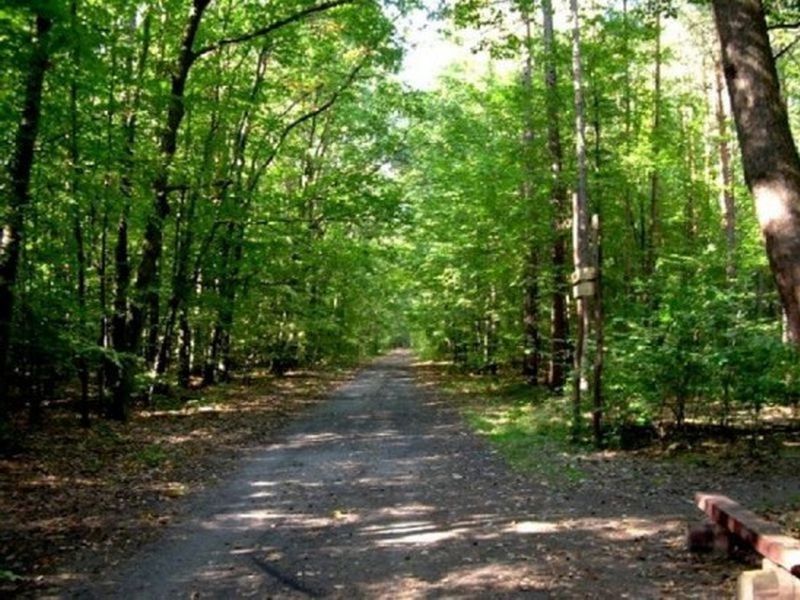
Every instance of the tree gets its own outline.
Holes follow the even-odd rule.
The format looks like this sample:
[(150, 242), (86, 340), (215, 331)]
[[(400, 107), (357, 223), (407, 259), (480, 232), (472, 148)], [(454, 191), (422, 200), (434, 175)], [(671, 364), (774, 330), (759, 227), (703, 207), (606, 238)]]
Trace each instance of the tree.
[(2, 218), (2, 236), (0, 240), (0, 434), (5, 426), (8, 378), (7, 366), (14, 306), (14, 288), (17, 278), (20, 254), (25, 222), (25, 209), (31, 200), (29, 188), (35, 156), (35, 145), (39, 127), (44, 77), (49, 66), (50, 46), (49, 35), (53, 25), (53, 18), (44, 12), (35, 15), (35, 28), (31, 41), (31, 48), (21, 116), (17, 129), (14, 148), (7, 165), (8, 198)]
[[(532, 385), (537, 385), (538, 381), (541, 361), (541, 345), (539, 306), (540, 301), (539, 282), (541, 263), (539, 241), (531, 234), (525, 269), (523, 313), (524, 339), (523, 373)], [(523, 8), (523, 17), (525, 29), (524, 45), (525, 49), (521, 96), (523, 104), (522, 163), (521, 199), (531, 221), (535, 219), (535, 197), (534, 192), (536, 173), (535, 165), (533, 105), (534, 101), (533, 76), (533, 42), (531, 34), (531, 15)]]
[(765, 241), (767, 254), (787, 321), (788, 338), (794, 344), (800, 347), (800, 158), (789, 126), (788, 115), (780, 94), (779, 80), (770, 43), (762, 0), (713, 0), (714, 14), (721, 45), (723, 66), (742, 155), (745, 179), (754, 197), (758, 219)]
[(554, 42), (552, 0), (543, 0), (542, 5), (543, 27), (543, 42), (545, 57), (545, 72), (547, 127), (547, 145), (552, 167), (551, 200), (553, 214), (552, 221), (554, 234), (552, 246), (552, 275), (551, 336), (551, 352), (548, 376), (548, 384), (552, 390), (560, 390), (565, 384), (568, 355), (568, 337), (566, 264), (567, 260), (567, 215), (568, 211), (567, 192), (563, 178), (563, 154), (560, 127), (561, 119), (558, 89), (557, 60)]

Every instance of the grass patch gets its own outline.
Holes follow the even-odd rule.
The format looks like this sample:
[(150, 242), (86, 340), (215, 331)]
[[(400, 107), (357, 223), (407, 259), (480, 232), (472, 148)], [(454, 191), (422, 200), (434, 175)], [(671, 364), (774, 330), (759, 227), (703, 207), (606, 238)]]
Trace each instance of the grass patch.
[(136, 453), (135, 458), (150, 468), (158, 468), (166, 462), (168, 458), (168, 454), (165, 449), (158, 444), (150, 444)]
[(504, 457), (513, 468), (542, 476), (546, 482), (559, 483), (582, 480), (584, 474), (570, 459), (576, 447), (570, 443), (569, 398), (560, 396), (551, 396), (541, 389), (533, 388), (517, 377), (498, 377), (476, 376), (444, 371), (440, 369), (433, 373), (438, 385), (456, 398), (468, 424), (478, 433), (486, 438)]

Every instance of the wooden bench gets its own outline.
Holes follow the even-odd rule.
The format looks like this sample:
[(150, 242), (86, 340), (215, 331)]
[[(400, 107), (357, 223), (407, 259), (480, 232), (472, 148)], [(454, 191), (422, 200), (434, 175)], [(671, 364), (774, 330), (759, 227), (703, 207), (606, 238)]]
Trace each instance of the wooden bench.
[(762, 569), (744, 572), (738, 579), (737, 596), (740, 600), (773, 598), (781, 600), (800, 600), (800, 540), (784, 535), (778, 526), (765, 520), (723, 495), (699, 493), (694, 497), (698, 506), (709, 518), (704, 524), (690, 528), (688, 539), (690, 550), (697, 551), (719, 549), (729, 551), (734, 544), (745, 544), (763, 556)]

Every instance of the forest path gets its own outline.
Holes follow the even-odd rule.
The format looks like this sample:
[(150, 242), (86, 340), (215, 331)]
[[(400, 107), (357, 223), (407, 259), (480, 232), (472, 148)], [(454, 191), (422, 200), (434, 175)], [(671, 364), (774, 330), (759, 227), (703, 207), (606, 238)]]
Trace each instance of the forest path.
[(612, 501), (619, 487), (575, 494), (511, 472), (483, 441), (469, 432), (456, 414), (414, 382), (411, 355), (397, 351), (373, 363), (305, 417), (288, 426), (274, 445), (247, 453), (238, 471), (193, 501), (189, 519), (168, 529), (162, 539), (144, 548), (104, 579), (72, 592), (71, 597), (165, 598), (252, 597), (266, 598), (595, 597), (707, 597), (708, 569), (693, 569), (680, 545), (688, 503), (636, 509)]

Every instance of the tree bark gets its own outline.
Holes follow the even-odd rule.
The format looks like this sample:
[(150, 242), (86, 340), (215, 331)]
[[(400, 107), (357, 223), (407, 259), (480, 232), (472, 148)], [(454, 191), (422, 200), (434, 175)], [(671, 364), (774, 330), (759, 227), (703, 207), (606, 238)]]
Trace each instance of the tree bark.
[(660, 239), (660, 226), (659, 195), (660, 179), (656, 159), (659, 147), (659, 135), (661, 127), (662, 49), (662, 28), (660, 7), (656, 6), (656, 39), (654, 63), (654, 79), (653, 118), (651, 134), (651, 147), (652, 159), (655, 163), (650, 172), (649, 223), (647, 239), (644, 258), (645, 262), (644, 274), (649, 277), (655, 270)]
[(523, 374), (531, 385), (538, 385), (538, 374), (540, 370), (541, 356), (541, 338), (538, 325), (539, 318), (538, 307), (539, 292), (538, 283), (538, 251), (535, 244), (531, 244), (527, 260), (524, 290), (523, 322), (524, 330), (525, 352), (523, 359)]
[(560, 106), (558, 94), (558, 82), (554, 44), (552, 0), (543, 0), (542, 4), (545, 65), (546, 108), (548, 125), (548, 141), (547, 145), (551, 163), (551, 193), (553, 237), (551, 258), (552, 262), (551, 335), (551, 354), (548, 372), (548, 386), (553, 390), (561, 390), (565, 382), (568, 357), (568, 328), (566, 296), (569, 290), (566, 278), (566, 270), (568, 225), (567, 214), (568, 210), (567, 191), (563, 181), (563, 152), (560, 133)]
[(585, 129), (585, 104), (583, 84), (581, 42), (578, 0), (569, 0), (573, 22), (572, 40), (573, 52), (572, 61), (574, 89), (577, 176), (577, 184), (573, 199), (572, 219), (573, 223), (573, 260), (575, 268), (576, 324), (576, 335), (572, 384), (573, 422), (572, 426), (573, 438), (577, 439), (581, 429), (582, 392), (589, 391), (589, 381), (587, 371), (588, 342), (590, 331), (592, 312), (591, 302), (593, 293), (590, 288), (594, 283), (588, 271), (593, 266), (590, 237), (588, 209), (587, 160)]
[[(86, 262), (85, 239), (79, 197), (79, 182), (80, 176), (78, 138), (78, 115), (77, 106), (78, 92), (77, 75), (80, 63), (77, 42), (79, 34), (77, 26), (78, 18), (78, 0), (72, 0), (70, 4), (70, 25), (73, 37), (73, 47), (71, 53), (73, 72), (70, 83), (69, 100), (70, 127), (69, 142), (70, 175), (69, 190), (74, 205), (73, 226), (76, 254), (76, 276), (78, 307), (78, 325), (82, 329), (86, 319)], [(80, 355), (75, 358), (80, 386), (79, 412), (82, 426), (88, 427), (90, 423), (89, 408), (89, 366), (85, 356)]]
[(594, 249), (594, 264), (596, 269), (595, 294), (593, 301), (592, 316), (595, 338), (595, 344), (592, 377), (592, 387), (593, 407), (592, 416), (594, 441), (595, 447), (602, 448), (605, 443), (603, 425), (604, 402), (603, 387), (603, 379), (605, 348), (603, 291), (602, 268), (603, 257), (602, 250), (602, 220), (600, 214), (595, 214), (592, 223), (592, 241)]
[(790, 130), (787, 112), (780, 93), (778, 76), (770, 44), (763, 6), (760, 0), (714, 0), (713, 4), (716, 24), (721, 44), (723, 67), (742, 154), (745, 179), (754, 197), (757, 216), (765, 241), (767, 255), (786, 317), (788, 340), (795, 345), (800, 345), (800, 158)]
[[(536, 247), (536, 241), (532, 239), (528, 241), (529, 247), (525, 267), (524, 301), (523, 308), (523, 333), (524, 337), (523, 374), (531, 385), (538, 385), (541, 363), (541, 338), (539, 324), (539, 253)], [(528, 13), (524, 14), (526, 53), (522, 76), (523, 98), (523, 131), (522, 135), (523, 167), (521, 195), (525, 210), (532, 215), (534, 176), (535, 171), (533, 141), (534, 135), (533, 112), (532, 52), (531, 17)]]
[(728, 110), (724, 101), (724, 95), (723, 70), (721, 60), (716, 59), (715, 66), (716, 117), (718, 140), (718, 153), (720, 173), (720, 195), (719, 200), (726, 243), (726, 272), (728, 279), (734, 279), (736, 275), (736, 211), (733, 181), (733, 172), (729, 139), (729, 121)]
[[(141, 85), (137, 84), (128, 100), (129, 110), (124, 122), (124, 126), (120, 189), (123, 203), (117, 225), (117, 235), (114, 251), (115, 270), (113, 312), (111, 323), (111, 339), (113, 348), (117, 354), (117, 362), (109, 364), (107, 370), (108, 384), (112, 393), (112, 401), (108, 409), (109, 416), (118, 420), (126, 419), (127, 403), (133, 389), (133, 342), (128, 330), (128, 315), (131, 278), (131, 268), (129, 254), (128, 222), (133, 195), (134, 157), (136, 141), (138, 117), (141, 101)], [(137, 66), (134, 72), (133, 57), (129, 58), (127, 70), (131, 80), (142, 80), (149, 58), (151, 13), (144, 17), (142, 46)], [(135, 22), (131, 29), (135, 31)]]
[(14, 149), (7, 167), (10, 191), (6, 208), (2, 218), (2, 231), (0, 235), (0, 430), (5, 427), (7, 410), (8, 372), (8, 356), (12, 326), (14, 299), (14, 288), (17, 278), (20, 254), (25, 222), (24, 213), (30, 201), (30, 180), (35, 157), (35, 148), (40, 118), (42, 93), (45, 74), (49, 66), (48, 35), (52, 27), (52, 19), (38, 14), (36, 18), (35, 32), (28, 69), (21, 119), (16, 133)]

